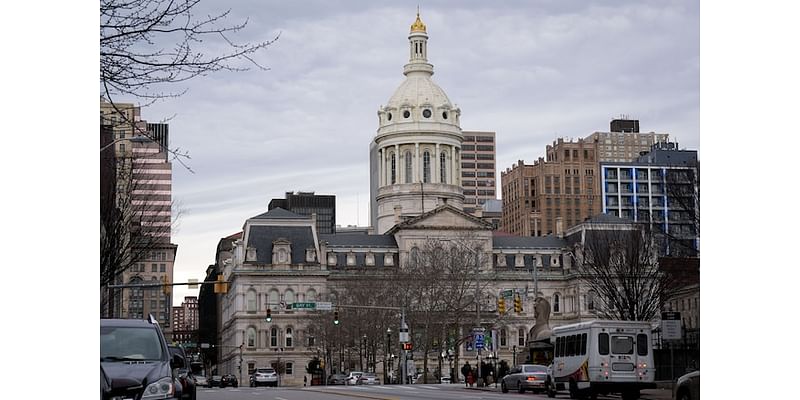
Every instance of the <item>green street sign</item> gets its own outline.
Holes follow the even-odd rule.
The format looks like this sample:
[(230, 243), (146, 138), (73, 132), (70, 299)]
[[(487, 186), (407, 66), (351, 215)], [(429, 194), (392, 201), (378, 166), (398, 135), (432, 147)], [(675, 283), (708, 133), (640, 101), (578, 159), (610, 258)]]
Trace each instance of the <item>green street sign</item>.
[(312, 302), (294, 302), (296, 303), (292, 303), (292, 309), (315, 309), (316, 307), (316, 303)]

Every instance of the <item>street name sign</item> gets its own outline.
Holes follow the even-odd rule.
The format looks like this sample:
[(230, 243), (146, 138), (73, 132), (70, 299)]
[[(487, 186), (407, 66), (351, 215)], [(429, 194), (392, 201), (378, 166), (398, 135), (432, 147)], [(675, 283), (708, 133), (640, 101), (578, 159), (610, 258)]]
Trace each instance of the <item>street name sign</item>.
[(292, 308), (295, 309), (315, 309), (316, 303), (312, 302), (295, 302), (293, 303), (292, 304)]
[(682, 337), (681, 330), (681, 317), (680, 312), (661, 312), (661, 318), (662, 338), (665, 340), (680, 340)]
[(332, 303), (330, 302), (316, 302), (316, 308), (317, 310), (328, 311), (332, 310)]

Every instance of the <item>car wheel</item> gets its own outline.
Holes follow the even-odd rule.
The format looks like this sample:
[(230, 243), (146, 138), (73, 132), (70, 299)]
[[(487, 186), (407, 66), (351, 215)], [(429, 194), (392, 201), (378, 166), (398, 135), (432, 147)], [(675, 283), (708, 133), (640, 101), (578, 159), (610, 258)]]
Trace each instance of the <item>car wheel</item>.
[(547, 380), (545, 384), (546, 391), (549, 398), (555, 398), (556, 394), (556, 391), (554, 385), (553, 386), (549, 380)]
[(640, 394), (638, 390), (630, 390), (632, 391), (623, 392), (621, 396), (623, 400), (636, 400), (639, 398)]
[(504, 393), (508, 393), (508, 388), (506, 386), (505, 381), (501, 382), (501, 392)]
[(522, 383), (518, 381), (517, 384), (518, 385), (517, 388), (518, 393), (523, 394), (525, 393), (525, 389), (522, 385)]
[(691, 397), (688, 390), (682, 390), (678, 393), (677, 398), (677, 400), (691, 400)]

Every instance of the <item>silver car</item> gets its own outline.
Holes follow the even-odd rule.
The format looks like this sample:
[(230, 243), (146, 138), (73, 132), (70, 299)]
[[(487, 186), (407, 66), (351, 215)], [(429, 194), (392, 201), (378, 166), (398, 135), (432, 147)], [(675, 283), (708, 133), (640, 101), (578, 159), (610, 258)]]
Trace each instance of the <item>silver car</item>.
[(374, 373), (364, 373), (358, 378), (357, 383), (359, 385), (375, 385), (380, 384), (380, 383), (376, 374)]
[(208, 387), (209, 383), (207, 378), (203, 375), (197, 375), (196, 374), (195, 379), (196, 386), (201, 387)]
[(503, 377), (501, 381), (501, 392), (506, 393), (510, 390), (516, 390), (520, 393), (524, 393), (527, 389), (534, 392), (543, 392), (545, 389), (545, 384), (547, 376), (547, 367), (542, 365), (530, 364), (525, 364), (514, 367), (510, 370), (509, 374)]
[(271, 368), (257, 368), (253, 374), (250, 378), (250, 386), (254, 387), (263, 385), (277, 387), (278, 385), (278, 377), (275, 369)]
[(700, 371), (698, 370), (686, 374), (678, 378), (673, 388), (673, 400), (700, 400)]

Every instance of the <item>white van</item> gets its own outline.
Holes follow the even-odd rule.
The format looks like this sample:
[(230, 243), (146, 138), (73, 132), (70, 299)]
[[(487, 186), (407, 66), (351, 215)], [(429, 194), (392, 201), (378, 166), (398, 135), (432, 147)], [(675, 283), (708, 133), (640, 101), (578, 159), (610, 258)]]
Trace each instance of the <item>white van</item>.
[(553, 328), (551, 342), (554, 346), (554, 358), (545, 384), (549, 397), (555, 397), (557, 389), (568, 388), (571, 398), (595, 397), (599, 394), (620, 393), (623, 400), (637, 399), (641, 389), (655, 388), (655, 372), (651, 342), (651, 325), (647, 322), (603, 320), (596, 320)]

